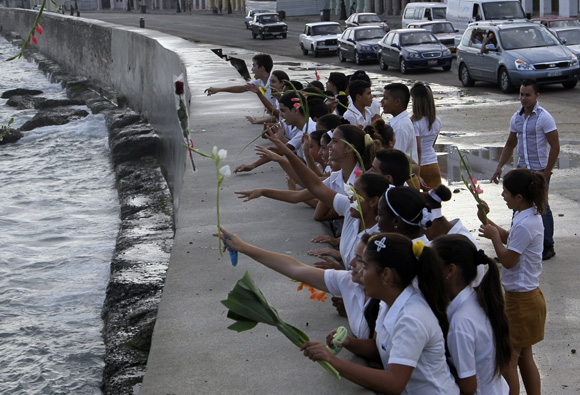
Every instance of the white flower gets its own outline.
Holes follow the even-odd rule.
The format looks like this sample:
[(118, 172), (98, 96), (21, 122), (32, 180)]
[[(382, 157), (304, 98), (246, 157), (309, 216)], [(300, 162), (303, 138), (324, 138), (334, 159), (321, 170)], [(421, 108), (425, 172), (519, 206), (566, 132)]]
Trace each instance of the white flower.
[(219, 172), (222, 177), (226, 178), (230, 176), (231, 176), (231, 172), (230, 167), (229, 165), (225, 165), (219, 169)]
[(214, 157), (215, 158), (217, 154), (218, 150), (217, 146), (214, 146), (212, 150), (212, 157)]
[(222, 160), (226, 159), (227, 155), (227, 150), (223, 149), (220, 149), (217, 153), (218, 158), (221, 160)]
[(348, 197), (353, 197), (355, 194), (354, 188), (349, 184), (345, 183), (344, 184), (344, 189)]
[(352, 202), (351, 202), (350, 206), (353, 210), (354, 209), (358, 211), (358, 204), (356, 200)]

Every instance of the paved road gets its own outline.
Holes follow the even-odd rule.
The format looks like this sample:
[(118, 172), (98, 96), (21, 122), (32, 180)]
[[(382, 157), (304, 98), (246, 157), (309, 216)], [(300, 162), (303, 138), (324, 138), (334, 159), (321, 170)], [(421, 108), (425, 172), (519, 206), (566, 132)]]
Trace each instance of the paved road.
[[(252, 38), (250, 31), (245, 29), (243, 15), (239, 13), (214, 15), (207, 11), (200, 11), (190, 14), (160, 13), (160, 12), (141, 14), (134, 12), (118, 11), (105, 13), (87, 12), (83, 13), (82, 17), (97, 19), (122, 25), (139, 26), (139, 18), (144, 17), (146, 28), (158, 30), (170, 34), (198, 43), (211, 44), (238, 48), (284, 56), (347, 68), (358, 69), (404, 79), (415, 79), (454, 87), (463, 88), (457, 76), (457, 67), (454, 63), (451, 71), (446, 72), (440, 69), (434, 69), (427, 71), (420, 71), (404, 75), (397, 69), (385, 71), (380, 70), (378, 63), (374, 62), (357, 66), (354, 62), (340, 63), (336, 55), (328, 55), (315, 58), (311, 55), (303, 55), (298, 43), (298, 36), (302, 31), (305, 23), (319, 20), (318, 16), (289, 17), (286, 22), (289, 30), (287, 39), (278, 38), (262, 40)], [(569, 104), (573, 102), (580, 104), (579, 87), (569, 90), (564, 90), (560, 84), (542, 88), (542, 94), (559, 104)], [(484, 94), (488, 92), (501, 93), (498, 87), (490, 84), (478, 82), (475, 87), (469, 89), (471, 95)], [(393, 28), (400, 27), (400, 17), (388, 17), (388, 23)], [(331, 16), (334, 21), (336, 16)]]

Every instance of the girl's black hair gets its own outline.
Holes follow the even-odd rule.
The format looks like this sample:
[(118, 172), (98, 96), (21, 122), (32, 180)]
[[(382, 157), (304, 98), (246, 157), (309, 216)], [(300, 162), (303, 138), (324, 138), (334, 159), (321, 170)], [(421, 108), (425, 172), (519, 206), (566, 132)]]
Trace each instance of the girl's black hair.
[[(371, 156), (374, 150), (368, 149), (367, 151), (365, 144), (365, 133), (360, 127), (353, 125), (347, 125), (343, 124), (335, 129), (335, 134), (338, 130), (342, 134), (342, 138), (350, 144), (357, 150), (363, 161), (364, 168), (369, 169), (372, 164), (372, 160)], [(357, 162), (359, 161), (356, 153), (353, 153)]]
[(323, 135), (326, 134), (326, 131), (322, 130), (317, 130), (311, 133), (310, 134), (310, 139), (316, 142), (317, 142), (318, 145), (320, 145), (320, 141)]
[(305, 115), (304, 106), (300, 103), (306, 103), (306, 98), (303, 96), (299, 97), (297, 92), (293, 91), (289, 91), (281, 96), (279, 99), (279, 103), (285, 106), (290, 109), (295, 108), (295, 104), (299, 104), (299, 109), (300, 114)]
[(488, 269), (479, 286), (475, 289), (477, 293), (479, 303), (488, 317), (493, 333), (495, 348), (495, 365), (494, 369), (495, 375), (499, 375), (509, 364), (511, 357), (511, 348), (508, 323), (504, 308), (504, 299), (500, 279), (499, 270), (496, 263), (485, 254), (483, 250), (477, 250), (471, 241), (464, 236), (455, 234), (456, 235), (446, 235), (435, 238), (430, 246), (436, 250), (444, 266), (455, 264), (460, 270), (464, 284), (468, 287), (477, 276), (477, 265), (487, 265)]
[(389, 186), (389, 182), (387, 178), (382, 175), (374, 173), (365, 173), (361, 175), (360, 174), (359, 178), (362, 184), (362, 188), (367, 195), (371, 198), (376, 197), (381, 197), (385, 192)]
[[(369, 338), (373, 338), (376, 326), (376, 321), (378, 316), (380, 304), (380, 299), (370, 298), (366, 305), (363, 315), (369, 327)], [(366, 245), (368, 244), (368, 241), (372, 235), (369, 233), (364, 233), (361, 237), (360, 241)]]
[(317, 124), (321, 127), (322, 127), (328, 131), (333, 130), (337, 127), (343, 124), (343, 121), (341, 117), (335, 114), (329, 114), (321, 116), (317, 121)]
[[(422, 193), (413, 188), (404, 186), (402, 187), (397, 187), (387, 190), (388, 202), (386, 209), (395, 215), (393, 209), (395, 210), (397, 215), (407, 221), (419, 226), (423, 219), (423, 209), (426, 208), (430, 211), (431, 207), (427, 202)], [(426, 226), (429, 227), (431, 223), (427, 223)]]
[(546, 183), (546, 179), (542, 173), (533, 171), (525, 168), (518, 168), (510, 171), (504, 176), (503, 185), (513, 196), (515, 196), (520, 193), (525, 200), (534, 204), (539, 214), (543, 214), (546, 209), (547, 192)]
[[(448, 187), (442, 184), (441, 184), (435, 188), (432, 193), (436, 194), (442, 202), (444, 201), (448, 201), (452, 198), (452, 193)], [(427, 202), (431, 207), (432, 209), (441, 208), (442, 204), (433, 198), (430, 193), (424, 193), (424, 196)]]
[(373, 139), (379, 140), (382, 145), (382, 149), (387, 148), (388, 144), (394, 140), (395, 136), (393, 128), (389, 125), (381, 118), (379, 118), (373, 122), (371, 127), (376, 131), (374, 132)]
[(278, 80), (284, 84), (286, 83), (284, 82), (289, 80), (289, 77), (287, 73), (281, 70), (275, 70), (271, 72), (273, 73), (271, 74), (275, 75)]

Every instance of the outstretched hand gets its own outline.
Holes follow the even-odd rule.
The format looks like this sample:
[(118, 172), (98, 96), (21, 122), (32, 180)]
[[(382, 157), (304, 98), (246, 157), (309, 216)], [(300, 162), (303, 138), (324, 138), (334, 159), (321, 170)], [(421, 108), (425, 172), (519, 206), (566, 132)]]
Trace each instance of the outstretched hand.
[(240, 191), (234, 191), (238, 198), (243, 199), (244, 203), (254, 199), (258, 198), (262, 196), (262, 190), (260, 189), (252, 189), (254, 190)]
[(293, 153), (278, 137), (275, 132), (272, 128), (269, 128), (265, 131), (264, 136), (275, 145), (278, 150), (278, 154), (287, 156), (289, 155), (293, 155)]
[[(244, 243), (240, 237), (233, 233), (228, 232), (224, 228), (220, 228), (221, 232), (220, 237), (223, 243), (227, 243), (230, 249), (236, 251), (240, 251)], [(218, 237), (218, 233), (214, 233), (213, 236)], [(226, 251), (227, 247), (223, 246), (223, 251)]]
[(259, 91), (259, 87), (256, 85), (252, 83), (247, 83), (245, 86), (246, 90), (257, 94)]
[(499, 180), (501, 176), (502, 172), (502, 170), (501, 168), (497, 168), (493, 175), (491, 179), (491, 182), (494, 182), (495, 184), (499, 184)]
[(334, 356), (326, 347), (322, 342), (308, 341), (301, 346), (299, 350), (303, 351), (304, 355), (314, 361), (322, 360), (329, 361), (333, 358), (335, 358)]
[(316, 243), (327, 243), (336, 248), (339, 244), (339, 239), (333, 237), (328, 235), (316, 235), (311, 241), (311, 242)]
[(219, 92), (218, 88), (210, 87), (203, 91), (208, 95), (206, 96), (210, 96), (214, 94)]
[(251, 165), (241, 164), (235, 168), (233, 172), (234, 174), (242, 172), (248, 172), (253, 170), (254, 168), (255, 167)]
[(261, 158), (265, 158), (269, 160), (278, 162), (282, 160), (284, 158), (283, 157), (272, 150), (258, 145), (259, 146), (255, 146), (255, 150), (256, 154), (257, 155)]
[(332, 259), (322, 256), (318, 257), (323, 260), (313, 263), (313, 266), (320, 269), (327, 269), (344, 270), (344, 267), (338, 262)]

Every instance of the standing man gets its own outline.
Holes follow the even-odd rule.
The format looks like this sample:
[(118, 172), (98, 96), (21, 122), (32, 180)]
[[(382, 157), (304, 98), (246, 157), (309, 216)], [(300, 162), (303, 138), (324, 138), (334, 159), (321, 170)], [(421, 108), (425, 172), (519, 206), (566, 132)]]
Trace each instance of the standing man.
[[(275, 100), (272, 95), (270, 87), (270, 74), (273, 67), (273, 61), (270, 55), (266, 54), (257, 54), (252, 59), (252, 72), (254, 75), (255, 80), (249, 83), (264, 89), (263, 95), (275, 106)], [(238, 93), (248, 92), (248, 89), (246, 85), (239, 85), (237, 86), (232, 86), (221, 88), (210, 87), (205, 90), (208, 96), (221, 92)]]
[[(512, 116), (510, 123), (510, 133), (499, 160), (498, 166), (491, 180), (497, 184), (502, 172), (502, 168), (510, 158), (516, 146), (518, 155), (518, 167), (524, 167), (534, 171), (543, 172), (548, 187), (552, 171), (560, 151), (558, 132), (554, 118), (543, 108), (538, 103), (539, 92), (537, 82), (530, 80), (525, 80), (521, 82), (520, 95), (521, 108)], [(543, 260), (548, 260), (555, 255), (553, 235), (554, 227), (553, 217), (549, 204), (546, 202), (546, 210), (542, 217), (544, 228), (544, 241)]]

